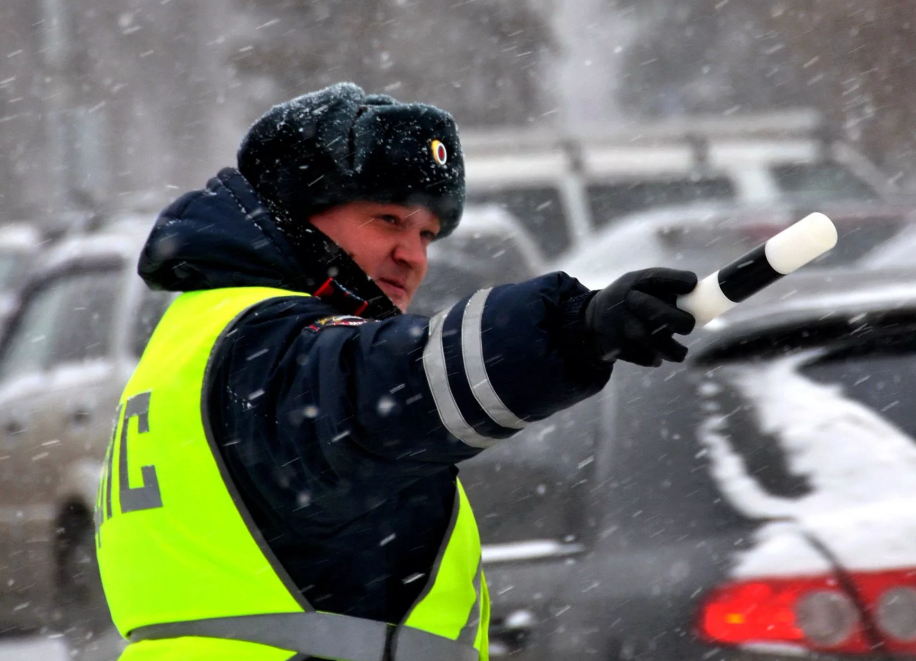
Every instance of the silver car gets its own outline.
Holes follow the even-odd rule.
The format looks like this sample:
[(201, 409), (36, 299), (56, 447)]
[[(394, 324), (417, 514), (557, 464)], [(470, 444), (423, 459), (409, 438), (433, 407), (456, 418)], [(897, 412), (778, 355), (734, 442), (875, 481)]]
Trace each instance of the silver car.
[(95, 565), (92, 515), (100, 470), (118, 398), (160, 316), (171, 299), (171, 294), (149, 291), (136, 274), (137, 257), (149, 227), (129, 224), (88, 237), (65, 240), (42, 257), (27, 285), (0, 350), (0, 621), (3, 627), (24, 630), (41, 627), (90, 631), (110, 623)]

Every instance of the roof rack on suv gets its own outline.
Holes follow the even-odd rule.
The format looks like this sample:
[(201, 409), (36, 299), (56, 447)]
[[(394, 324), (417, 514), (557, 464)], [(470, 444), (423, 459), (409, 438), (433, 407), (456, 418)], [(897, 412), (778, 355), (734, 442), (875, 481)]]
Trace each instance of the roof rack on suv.
[(581, 125), (564, 129), (542, 125), (522, 128), (482, 129), (463, 129), (461, 136), (462, 148), (466, 155), (475, 156), (479, 154), (534, 151), (569, 148), (570, 143), (586, 142), (590, 144), (616, 143), (689, 142), (705, 138), (772, 138), (809, 137), (823, 130), (824, 125), (822, 115), (813, 109), (800, 108), (788, 110), (738, 115), (704, 115), (660, 120), (651, 122), (624, 120), (610, 124)]

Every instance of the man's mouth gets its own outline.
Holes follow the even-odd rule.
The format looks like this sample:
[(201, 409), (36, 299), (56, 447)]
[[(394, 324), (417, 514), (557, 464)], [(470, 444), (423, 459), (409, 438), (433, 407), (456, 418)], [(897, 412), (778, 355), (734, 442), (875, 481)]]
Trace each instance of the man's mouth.
[(392, 289), (399, 293), (407, 295), (406, 285), (398, 281), (385, 278), (379, 278), (378, 283), (386, 285), (390, 289)]

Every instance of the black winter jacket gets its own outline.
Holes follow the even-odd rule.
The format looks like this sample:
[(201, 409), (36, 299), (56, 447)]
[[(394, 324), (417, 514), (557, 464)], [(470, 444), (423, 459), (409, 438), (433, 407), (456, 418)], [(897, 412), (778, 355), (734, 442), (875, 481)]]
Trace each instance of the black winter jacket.
[[(226, 168), (202, 190), (186, 194), (161, 213), (141, 256), (139, 272), (152, 288), (183, 291), (242, 286), (271, 286), (313, 293), (334, 275), (331, 297), (280, 297), (259, 304), (238, 319), (217, 346), (204, 392), (213, 433), (244, 504), (282, 567), (312, 605), (317, 609), (398, 623), (424, 587), (451, 515), (458, 463), (482, 451), (456, 437), (454, 421), (447, 426), (429, 384), (451, 392), (461, 416), (476, 434), (496, 442), (516, 432), (495, 422), (471, 392), (463, 358), (461, 325), (466, 299), (453, 308), (442, 329), (445, 370), (434, 375), (424, 357), (431, 322), (424, 317), (401, 315), (351, 259), (315, 229), (283, 233), (239, 172)], [(518, 284), (494, 287), (486, 301), (479, 324), (486, 375), (505, 408), (524, 421), (537, 421), (599, 392), (610, 376), (610, 367), (596, 360), (587, 345), (582, 319), (589, 292), (573, 278), (557, 272)], [(370, 303), (361, 318), (353, 316), (362, 299)]]

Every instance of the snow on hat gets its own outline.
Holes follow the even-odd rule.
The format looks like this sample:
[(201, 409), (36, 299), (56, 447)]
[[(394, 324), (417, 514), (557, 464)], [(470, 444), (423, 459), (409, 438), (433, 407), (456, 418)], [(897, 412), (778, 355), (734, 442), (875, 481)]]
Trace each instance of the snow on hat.
[(359, 86), (344, 82), (296, 98), (271, 108), (252, 125), (240, 145), (237, 157), (239, 169), (268, 207), (277, 214), (298, 221), (340, 204), (363, 200), (425, 206), (438, 216), (442, 226), (440, 238), (452, 232), (460, 220), (465, 200), (464, 164), (456, 125), (451, 115), (436, 107), (418, 103), (401, 103), (386, 95), (367, 95)]

